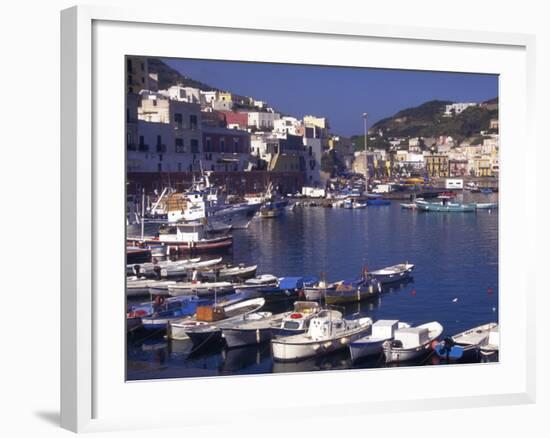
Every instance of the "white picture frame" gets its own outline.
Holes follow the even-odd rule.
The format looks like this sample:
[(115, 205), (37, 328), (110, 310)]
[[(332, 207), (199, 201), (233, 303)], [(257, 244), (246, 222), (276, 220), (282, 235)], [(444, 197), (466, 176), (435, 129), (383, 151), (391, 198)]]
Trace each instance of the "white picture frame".
[[(136, 395), (136, 391), (166, 397), (172, 387), (182, 388), (200, 401), (200, 389), (231, 391), (238, 385), (245, 391), (262, 386), (274, 390), (296, 384), (297, 379), (312, 390), (324, 379), (328, 386), (352, 384), (359, 376), (370, 382), (375, 371), (361, 370), (352, 372), (308, 373), (307, 377), (294, 374), (272, 377), (260, 376), (131, 383), (120, 381), (120, 363), (125, 360), (116, 356), (120, 344), (106, 335), (113, 331), (122, 338), (119, 303), (113, 293), (106, 295), (104, 285), (109, 278), (120, 282), (115, 269), (106, 266), (106, 256), (111, 266), (123, 260), (122, 240), (106, 253), (109, 242), (117, 241), (124, 222), (110, 224), (104, 215), (105, 209), (117, 210), (124, 187), (109, 188), (124, 179), (120, 158), (123, 153), (123, 112), (106, 122), (105, 96), (111, 96), (115, 113), (124, 105), (122, 58), (119, 66), (106, 61), (119, 60), (120, 53), (165, 56), (176, 56), (178, 51), (177, 45), (155, 46), (159, 35), (172, 36), (172, 32), (195, 32), (205, 39), (190, 52), (178, 56), (215, 58), (221, 56), (208, 42), (223, 35), (237, 39), (252, 36), (269, 44), (281, 38), (308, 38), (313, 49), (309, 63), (322, 62), (323, 53), (316, 51), (318, 38), (332, 51), (341, 45), (371, 44), (375, 60), (371, 66), (394, 68), (421, 68), (413, 54), (432, 49), (441, 54), (440, 64), (426, 62), (423, 69), (472, 70), (501, 74), (501, 119), (502, 133), (500, 235), (501, 252), (500, 279), (503, 358), (491, 374), (480, 367), (479, 392), (467, 388), (416, 394), (413, 382), (427, 377), (426, 370), (390, 370), (392, 380), (411, 381), (411, 393), (398, 388), (387, 394), (371, 385), (373, 397), (355, 393), (344, 401), (324, 403), (314, 396), (300, 404), (277, 408), (277, 413), (295, 417), (298, 406), (302, 415), (317, 417), (345, 415), (361, 415), (365, 412), (399, 411), (529, 403), (535, 400), (534, 344), (535, 340), (534, 277), (528, 257), (520, 257), (502, 250), (527, 251), (535, 245), (536, 221), (521, 205), (533, 201), (534, 193), (523, 189), (536, 180), (534, 169), (528, 170), (525, 158), (513, 157), (508, 145), (522, 138), (530, 155), (537, 155), (532, 125), (534, 118), (534, 36), (528, 35), (349, 23), (291, 20), (284, 18), (234, 16), (228, 28), (226, 18), (211, 12), (204, 16), (188, 16), (184, 11), (159, 9), (141, 10), (78, 5), (61, 13), (61, 83), (62, 87), (61, 174), (61, 315), (61, 426), (75, 432), (180, 425), (179, 409), (153, 412), (122, 405)], [(234, 414), (263, 417), (274, 408), (268, 405), (261, 407), (244, 399), (231, 409), (210, 407), (208, 418), (215, 412), (217, 423), (229, 422)], [(454, 375), (466, 378), (471, 367), (430, 367), (429, 373), (435, 379)], [(407, 45), (409, 53), (398, 62), (384, 61), (383, 51), (390, 45)], [(251, 46), (248, 52), (235, 53), (231, 59), (282, 61)], [(507, 313), (511, 295), (515, 293), (516, 319), (511, 329), (511, 315)], [(443, 60), (449, 48), (465, 57), (452, 62)], [(519, 342), (523, 345), (519, 353), (506, 356), (507, 346)], [(512, 278), (507, 269), (512, 266), (526, 274), (520, 279)], [(106, 160), (105, 145), (110, 137), (113, 148), (113, 159)], [(208, 420), (198, 409), (189, 425)], [(518, 220), (525, 226), (521, 238), (513, 233)], [(510, 201), (520, 196), (519, 207), (514, 211)], [(287, 62), (299, 62), (300, 58), (287, 55)], [(140, 41), (136, 29), (150, 39)], [(112, 85), (106, 78), (114, 69)], [(135, 47), (142, 47), (142, 52), (136, 54)], [(410, 400), (421, 401), (412, 407)], [(180, 411), (193, 406), (179, 406)]]

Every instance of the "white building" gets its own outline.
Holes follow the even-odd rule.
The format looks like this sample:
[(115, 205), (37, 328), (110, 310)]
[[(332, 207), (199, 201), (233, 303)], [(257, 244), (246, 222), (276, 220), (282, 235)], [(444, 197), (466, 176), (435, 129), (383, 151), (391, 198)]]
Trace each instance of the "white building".
[(248, 127), (254, 127), (258, 129), (266, 129), (271, 130), (274, 126), (274, 121), (280, 119), (280, 115), (278, 113), (268, 112), (248, 112)]
[(303, 126), (301, 121), (293, 117), (283, 117), (273, 121), (273, 130), (275, 133), (297, 135), (303, 135)]
[(322, 138), (311, 138), (303, 137), (303, 141), (305, 149), (304, 157), (306, 166), (306, 185), (313, 186), (317, 186), (321, 184), (320, 173), (321, 168), (322, 146)]
[(201, 93), (199, 89), (191, 87), (186, 87), (179, 85), (175, 85), (164, 90), (160, 90), (158, 93), (165, 96), (172, 100), (182, 101), (192, 103), (201, 103)]
[(218, 92), (216, 91), (202, 91), (201, 89), (200, 94), (201, 98), (201, 102), (205, 102), (206, 104), (210, 104), (217, 99)]
[(449, 104), (445, 106), (445, 110), (443, 114), (444, 116), (449, 117), (453, 115), (457, 115), (463, 112), (466, 108), (477, 106), (477, 104), (475, 103), (470, 102), (467, 102), (463, 103), (457, 103)]

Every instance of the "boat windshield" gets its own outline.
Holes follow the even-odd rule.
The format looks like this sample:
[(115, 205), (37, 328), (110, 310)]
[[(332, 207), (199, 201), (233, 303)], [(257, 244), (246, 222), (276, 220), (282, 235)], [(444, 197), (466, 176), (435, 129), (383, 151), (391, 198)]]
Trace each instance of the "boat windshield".
[(286, 321), (284, 324), (284, 328), (294, 330), (299, 329), (300, 325), (300, 323), (295, 321)]

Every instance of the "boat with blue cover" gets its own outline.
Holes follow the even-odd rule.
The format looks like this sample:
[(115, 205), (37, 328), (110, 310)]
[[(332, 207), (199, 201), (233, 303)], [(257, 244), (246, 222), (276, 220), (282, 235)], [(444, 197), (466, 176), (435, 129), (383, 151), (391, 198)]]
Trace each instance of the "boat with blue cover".
[(304, 295), (304, 288), (315, 284), (319, 279), (315, 277), (283, 277), (279, 278), (278, 286), (266, 287), (261, 289), (262, 296), (269, 302), (290, 299), (297, 299)]
[(452, 360), (457, 360), (469, 358), (473, 356), (477, 356), (482, 345), (487, 342), (490, 332), (497, 327), (497, 323), (492, 322), (465, 331), (444, 339), (435, 346), (435, 352), (440, 357)]

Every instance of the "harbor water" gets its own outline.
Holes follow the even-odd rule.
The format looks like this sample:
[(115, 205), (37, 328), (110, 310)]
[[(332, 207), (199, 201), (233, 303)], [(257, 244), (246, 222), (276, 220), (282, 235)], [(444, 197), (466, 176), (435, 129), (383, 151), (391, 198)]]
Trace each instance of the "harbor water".
[[(272, 274), (278, 276), (320, 276), (324, 271), (328, 281), (357, 278), (365, 265), (370, 270), (405, 262), (413, 263), (415, 267), (412, 281), (385, 288), (380, 297), (344, 307), (346, 315), (362, 311), (373, 319), (397, 319), (415, 325), (438, 320), (444, 327), (443, 336), (449, 336), (491, 321), (498, 322), (498, 210), (479, 210), (475, 213), (424, 213), (401, 208), (398, 201), (389, 206), (375, 206), (355, 210), (315, 207), (297, 207), (279, 217), (270, 219), (254, 218), (247, 230), (233, 230), (234, 242), (232, 251), (224, 257), (230, 263), (258, 264), (257, 274)], [(386, 366), (382, 358), (352, 364), (347, 350), (319, 358), (292, 363), (276, 363), (271, 358), (270, 344), (234, 349), (219, 346), (205, 351), (193, 351), (190, 341), (169, 341), (160, 334), (128, 334), (127, 355), (127, 379), (132, 380), (305, 371), (357, 368), (369, 368)], [(497, 202), (497, 194), (465, 194), (464, 201)], [(289, 310), (293, 303), (279, 303), (274, 307), (263, 309), (275, 312)], [(434, 354), (416, 365), (444, 364)]]

